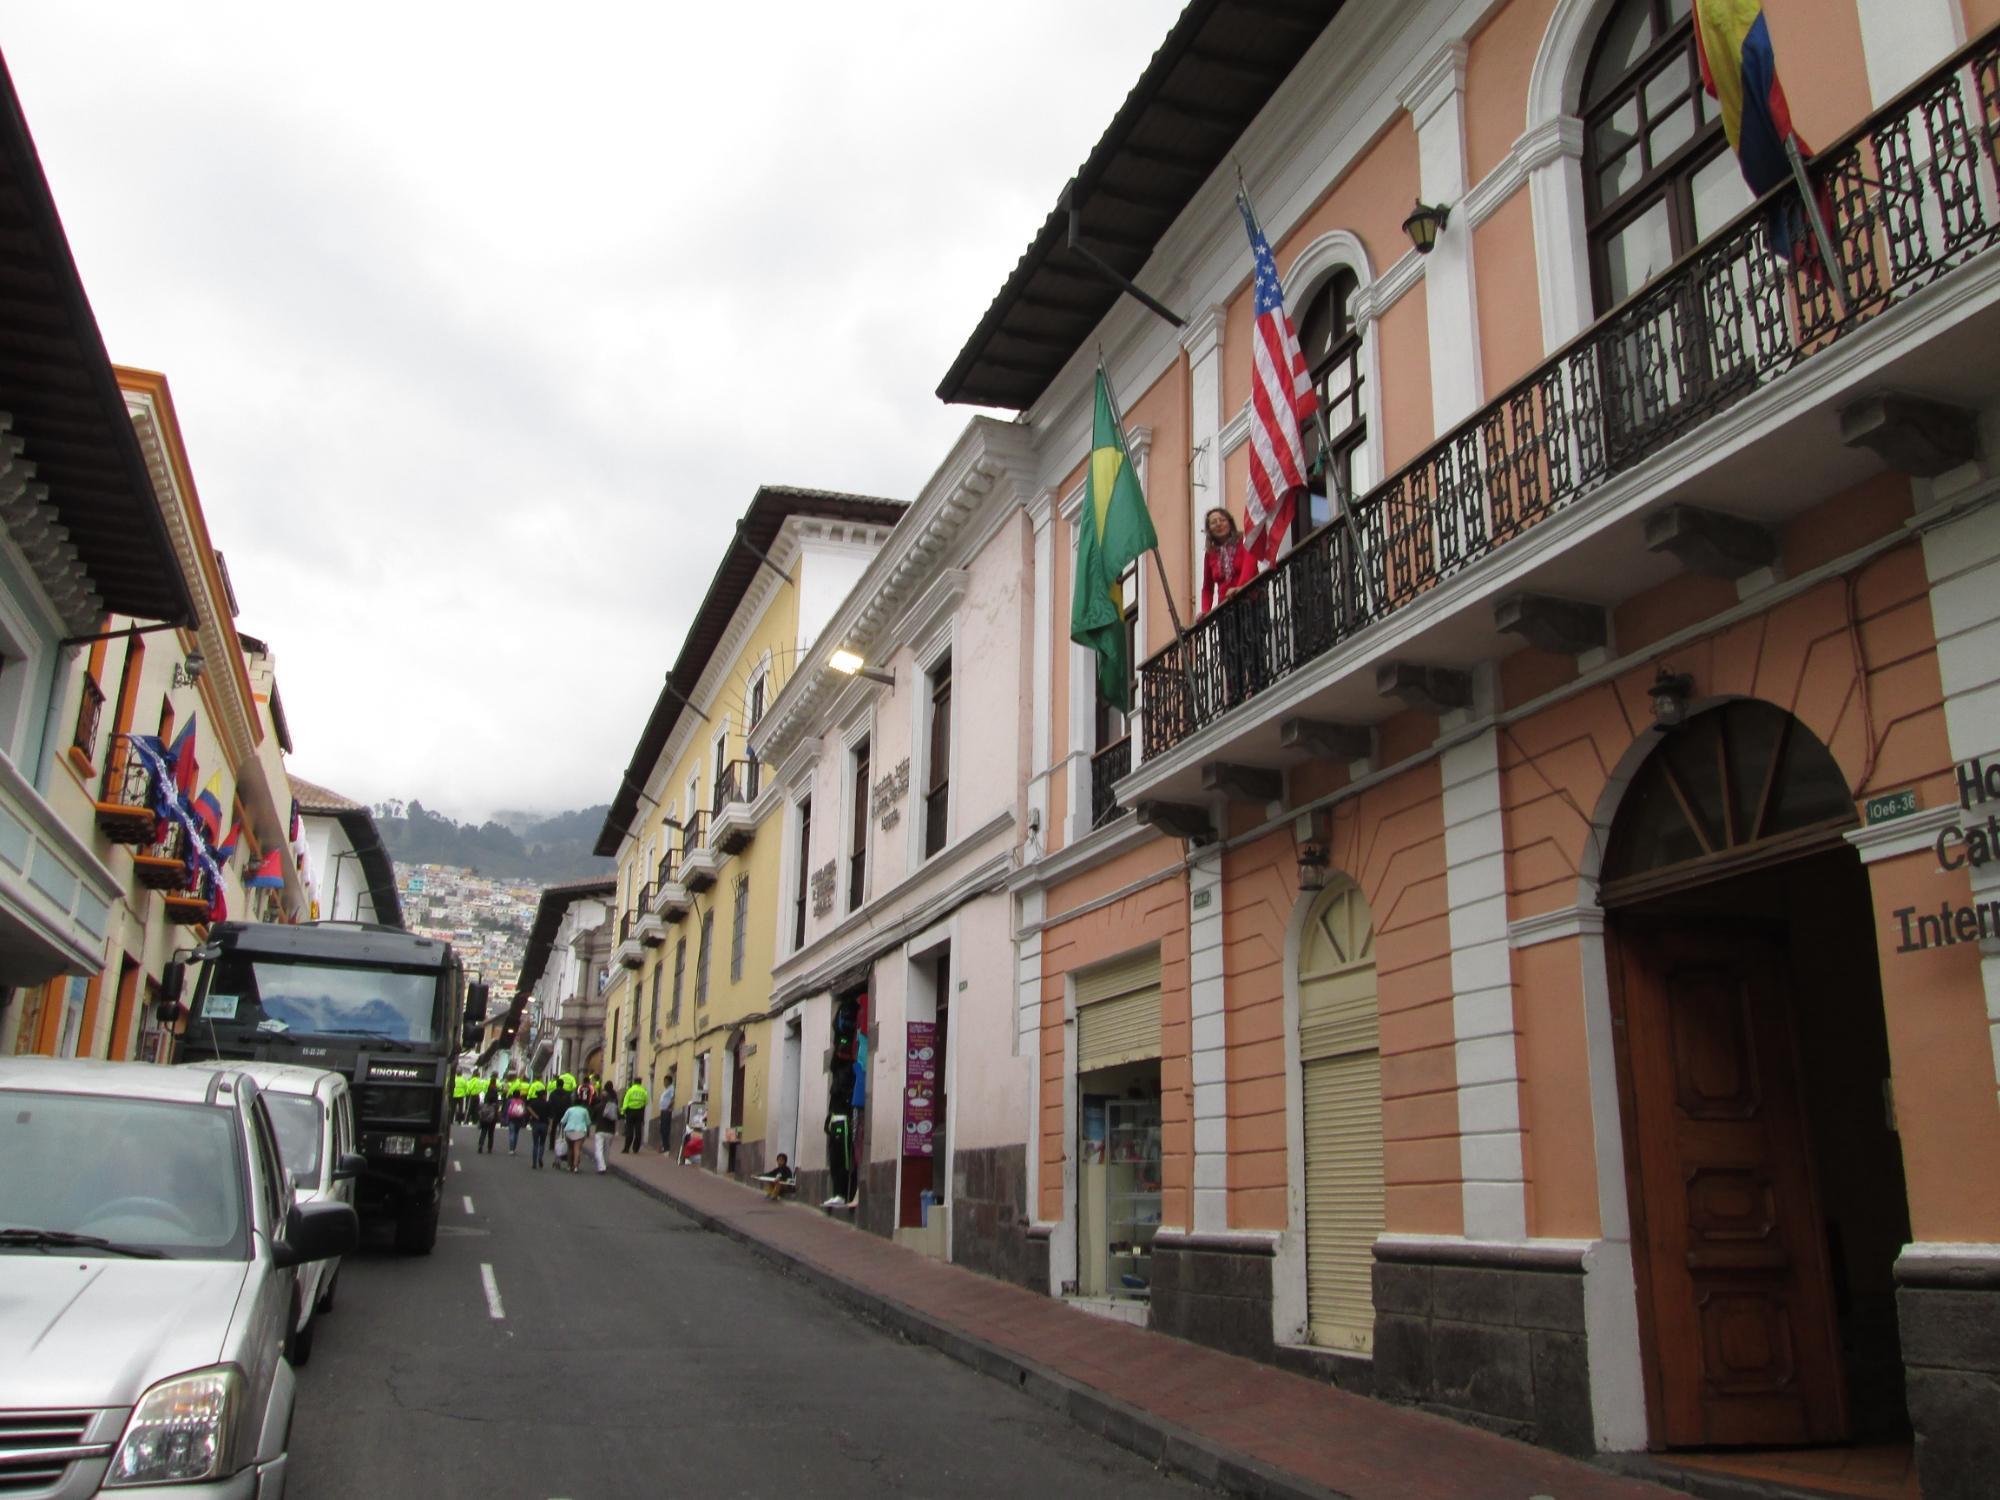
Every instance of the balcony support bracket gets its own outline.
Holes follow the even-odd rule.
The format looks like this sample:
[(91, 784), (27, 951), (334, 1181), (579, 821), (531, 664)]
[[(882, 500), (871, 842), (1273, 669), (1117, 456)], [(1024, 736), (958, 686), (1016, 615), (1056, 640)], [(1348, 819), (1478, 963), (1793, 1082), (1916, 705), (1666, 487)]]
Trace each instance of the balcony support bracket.
[(1341, 764), (1370, 759), (1374, 753), (1374, 734), (1369, 727), (1299, 717), (1282, 722), (1279, 733), (1280, 743), (1286, 749), (1303, 751), (1313, 756)]
[(1201, 780), (1204, 791), (1221, 793), (1235, 800), (1260, 804), (1278, 803), (1283, 801), (1283, 773), (1273, 769), (1222, 762), (1212, 762), (1201, 767)]
[(1215, 841), (1216, 834), (1207, 810), (1195, 805), (1157, 801), (1141, 802), (1137, 809), (1138, 820), (1143, 825), (1156, 828), (1164, 833), (1204, 845)]
[(1776, 540), (1767, 528), (1743, 519), (1692, 506), (1674, 505), (1647, 520), (1644, 540), (1649, 551), (1671, 555), (1690, 572), (1702, 576), (1734, 580), (1773, 564), (1779, 555)]
[(1575, 656), (1607, 645), (1608, 637), (1606, 614), (1602, 607), (1545, 595), (1526, 593), (1502, 598), (1493, 609), (1496, 629), (1518, 635), (1537, 649), (1560, 655)]
[(1376, 688), (1382, 696), (1400, 700), (1408, 707), (1441, 716), (1452, 711), (1469, 707), (1474, 700), (1471, 673), (1458, 669), (1431, 667), (1400, 661), (1385, 662), (1378, 670)]
[(1934, 478), (1969, 463), (1978, 455), (1976, 414), (1964, 408), (1914, 396), (1890, 393), (1870, 397), (1844, 408), (1840, 414), (1842, 440), (1850, 448), (1866, 448), (1879, 456), (1892, 470), (1912, 477)]

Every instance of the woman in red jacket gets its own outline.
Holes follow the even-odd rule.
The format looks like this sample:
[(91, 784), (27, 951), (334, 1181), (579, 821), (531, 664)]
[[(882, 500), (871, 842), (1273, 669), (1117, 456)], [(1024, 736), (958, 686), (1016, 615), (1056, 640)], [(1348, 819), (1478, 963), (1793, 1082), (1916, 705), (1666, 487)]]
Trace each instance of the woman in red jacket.
[(1200, 611), (1204, 615), (1256, 576), (1257, 569), (1254, 556), (1240, 534), (1233, 517), (1225, 507), (1215, 507), (1206, 512), (1204, 524), (1207, 541), (1204, 555)]

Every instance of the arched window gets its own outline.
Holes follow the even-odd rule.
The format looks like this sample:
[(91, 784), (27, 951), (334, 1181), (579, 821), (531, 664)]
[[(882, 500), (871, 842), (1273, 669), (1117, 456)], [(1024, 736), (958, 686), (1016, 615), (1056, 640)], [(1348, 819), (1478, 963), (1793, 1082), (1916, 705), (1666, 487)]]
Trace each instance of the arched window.
[(1579, 108), (1585, 125), (1585, 173), (1594, 298), (1599, 314), (1623, 302), (1747, 206), (1751, 198), (1724, 134), (1718, 109), (1702, 88), (1690, 0), (1619, 0), (1598, 33)]
[(1307, 503), (1297, 507), (1294, 526), (1294, 540), (1331, 520), (1333, 495), (1357, 496), (1373, 482), (1367, 471), (1363, 334), (1351, 316), (1350, 303), (1360, 283), (1356, 272), (1343, 266), (1325, 278), (1306, 296), (1299, 308), (1297, 329), (1324, 417), (1329, 450), (1325, 455), (1317, 422), (1303, 435), (1313, 487)]

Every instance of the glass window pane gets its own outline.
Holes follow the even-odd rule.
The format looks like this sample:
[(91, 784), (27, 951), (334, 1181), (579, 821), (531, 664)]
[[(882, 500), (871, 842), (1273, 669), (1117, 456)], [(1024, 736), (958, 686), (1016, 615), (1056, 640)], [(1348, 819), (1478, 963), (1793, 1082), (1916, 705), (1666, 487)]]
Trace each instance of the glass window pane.
[(1681, 51), (1664, 67), (1650, 78), (1644, 88), (1645, 108), (1649, 117), (1657, 117), (1668, 112), (1676, 101), (1689, 92), (1692, 79), (1691, 59), (1687, 52)]
[(1725, 150), (1698, 168), (1691, 179), (1696, 234), (1704, 241), (1747, 208), (1752, 201), (1749, 189), (1742, 176), (1734, 154)]
[(1637, 219), (1607, 239), (1604, 246), (1606, 290), (1611, 306), (1621, 302), (1671, 265), (1674, 259), (1668, 210), (1664, 201), (1656, 201)]
[(1648, 139), (1648, 148), (1651, 162), (1656, 165), (1665, 160), (1694, 137), (1698, 125), (1691, 102), (1685, 102), (1651, 128)]
[(1667, 13), (1670, 23), (1677, 23), (1687, 20), (1691, 14), (1692, 0), (1667, 0)]
[(1625, 100), (1594, 126), (1592, 136), (1592, 146), (1598, 160), (1606, 160), (1636, 143), (1640, 122), (1640, 108), (1636, 96)]
[(1599, 49), (1585, 93), (1585, 105), (1600, 101), (1649, 47), (1654, 37), (1650, 0), (1625, 0), (1606, 24), (1600, 36)]
[(1601, 208), (1612, 204), (1638, 184), (1644, 171), (1640, 151), (1631, 150), (1599, 169), (1596, 180), (1597, 205)]

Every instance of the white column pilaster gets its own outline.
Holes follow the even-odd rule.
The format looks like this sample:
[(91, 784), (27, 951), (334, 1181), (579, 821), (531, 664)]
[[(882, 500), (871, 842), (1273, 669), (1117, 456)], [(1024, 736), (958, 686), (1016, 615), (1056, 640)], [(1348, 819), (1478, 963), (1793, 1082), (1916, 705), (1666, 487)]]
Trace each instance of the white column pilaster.
[(1475, 412), (1484, 401), (1473, 260), (1473, 227), (1464, 206), (1467, 178), (1463, 99), (1468, 46), (1462, 39), (1446, 43), (1424, 65), (1399, 98), (1412, 117), (1418, 136), (1421, 199), (1453, 210), (1453, 217), (1424, 263), (1435, 431), (1442, 435)]
[(1025, 860), (1037, 859), (1050, 848), (1053, 831), (1050, 827), (1052, 758), (1052, 677), (1054, 638), (1053, 580), (1054, 576), (1054, 496), (1045, 490), (1026, 507), (1033, 534), (1033, 576), (1031, 580), (1032, 641), (1031, 730), (1028, 805), (1030, 821), (1039, 832), (1029, 836)]
[(1872, 100), (1879, 107), (1945, 61), (1966, 41), (1963, 13), (1957, 0), (1857, 0), (1858, 17)]
[(1524, 1174), (1518, 1065), (1508, 933), (1497, 730), (1446, 750), (1442, 762), (1445, 833), (1464, 1229), (1469, 1239), (1519, 1240), (1526, 1237)]
[(1198, 609), (1204, 554), (1203, 516), (1208, 509), (1229, 503), (1222, 489), (1223, 467), (1219, 433), (1228, 416), (1223, 410), (1222, 347), (1226, 329), (1226, 308), (1218, 303), (1194, 315), (1182, 335), (1182, 345), (1188, 359), (1191, 406), (1189, 436), (1191, 538), (1189, 596)]
[(1041, 1068), (1043, 1012), (1043, 937), (1040, 925), (1044, 915), (1045, 897), (1041, 890), (1022, 891), (1015, 908), (1017, 930), (1027, 933), (1015, 941), (1015, 1053), (1029, 1059), (1025, 1122), (1025, 1204), (1030, 1222), (1040, 1221), (1039, 1181), (1042, 1133), (1041, 1104)]
[(1193, 1090), (1193, 1208), (1191, 1229), (1198, 1233), (1221, 1233), (1228, 1229), (1227, 1192), (1228, 1152), (1227, 1068), (1221, 860), (1219, 855), (1189, 868), (1190, 911), (1189, 916), (1190, 1074)]
[(1516, 144), (1526, 163), (1536, 252), (1540, 309), (1545, 354), (1551, 354), (1584, 331), (1594, 319), (1586, 228), (1586, 209), (1582, 164), (1584, 136), (1581, 120), (1564, 115), (1537, 127)]

